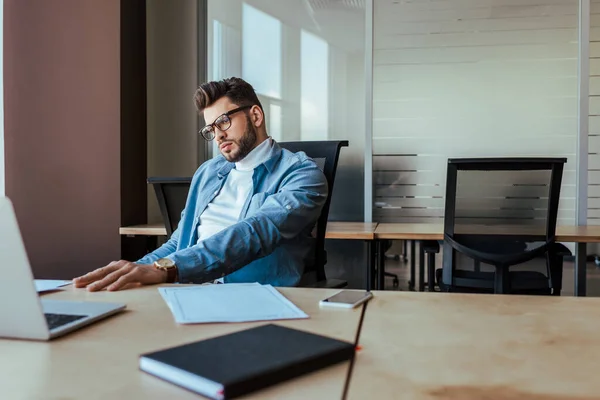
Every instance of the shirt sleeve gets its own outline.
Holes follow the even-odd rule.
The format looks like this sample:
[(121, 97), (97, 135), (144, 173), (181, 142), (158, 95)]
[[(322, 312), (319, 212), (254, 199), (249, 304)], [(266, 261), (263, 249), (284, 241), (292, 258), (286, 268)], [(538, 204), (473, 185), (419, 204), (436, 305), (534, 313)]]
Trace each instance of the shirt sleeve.
[(267, 197), (256, 213), (219, 232), (191, 247), (176, 252), (167, 256), (174, 261), (178, 268), (179, 281), (185, 283), (189, 282), (200, 283), (216, 279), (232, 273), (255, 260), (271, 254), (283, 239), (293, 238), (309, 227), (312, 229), (318, 218), (327, 197), (327, 182), (323, 173), (312, 160), (306, 159), (298, 162), (298, 166), (284, 178), (277, 192)]

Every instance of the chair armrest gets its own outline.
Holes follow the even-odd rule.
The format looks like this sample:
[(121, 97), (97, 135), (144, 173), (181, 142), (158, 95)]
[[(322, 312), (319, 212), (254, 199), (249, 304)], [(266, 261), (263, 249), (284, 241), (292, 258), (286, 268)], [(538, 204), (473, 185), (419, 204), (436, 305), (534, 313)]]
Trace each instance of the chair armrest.
[(572, 256), (572, 253), (567, 247), (560, 243), (554, 243), (554, 251), (555, 251), (557, 255), (561, 256), (566, 257)]

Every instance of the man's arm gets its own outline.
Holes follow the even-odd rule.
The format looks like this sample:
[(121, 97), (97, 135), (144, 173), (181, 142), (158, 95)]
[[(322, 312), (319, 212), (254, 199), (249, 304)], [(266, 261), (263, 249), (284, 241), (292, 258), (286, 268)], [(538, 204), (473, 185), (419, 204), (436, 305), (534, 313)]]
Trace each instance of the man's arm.
[(257, 213), (229, 227), (191, 247), (176, 252), (167, 256), (174, 261), (178, 268), (179, 281), (199, 283), (216, 279), (229, 274), (245, 266), (255, 260), (268, 255), (274, 251), (283, 239), (295, 237), (310, 225), (312, 227), (318, 218), (327, 196), (327, 182), (325, 176), (312, 160), (308, 159), (301, 162), (298, 167), (283, 180), (278, 192), (268, 197), (262, 205)]

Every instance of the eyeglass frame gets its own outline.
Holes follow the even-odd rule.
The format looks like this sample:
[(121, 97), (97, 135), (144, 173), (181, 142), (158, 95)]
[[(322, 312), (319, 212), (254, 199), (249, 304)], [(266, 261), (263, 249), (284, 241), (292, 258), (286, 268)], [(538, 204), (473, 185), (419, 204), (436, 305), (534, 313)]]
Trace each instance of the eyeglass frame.
[[(218, 129), (224, 132), (228, 130), (231, 126), (232, 122), (230, 116), (240, 111), (253, 107), (253, 105), (246, 105), (231, 110), (218, 116), (213, 123), (205, 125), (204, 127), (200, 129), (198, 133), (202, 136), (204, 140), (208, 141), (212, 141), (216, 136), (215, 130)], [(218, 128), (216, 125), (218, 120), (226, 116), (229, 121), (229, 126), (224, 129)], [(209, 128), (209, 127), (213, 129), (211, 131), (212, 137), (208, 138), (205, 134), (205, 129)]]

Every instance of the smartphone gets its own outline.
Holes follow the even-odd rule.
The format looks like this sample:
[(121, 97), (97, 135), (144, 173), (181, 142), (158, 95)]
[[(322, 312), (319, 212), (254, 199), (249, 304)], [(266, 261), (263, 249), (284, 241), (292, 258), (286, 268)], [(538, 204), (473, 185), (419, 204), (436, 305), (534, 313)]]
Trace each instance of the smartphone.
[(370, 292), (362, 291), (346, 290), (342, 290), (334, 295), (320, 301), (320, 306), (327, 306), (347, 308), (353, 308), (363, 303), (373, 297), (373, 294)]

